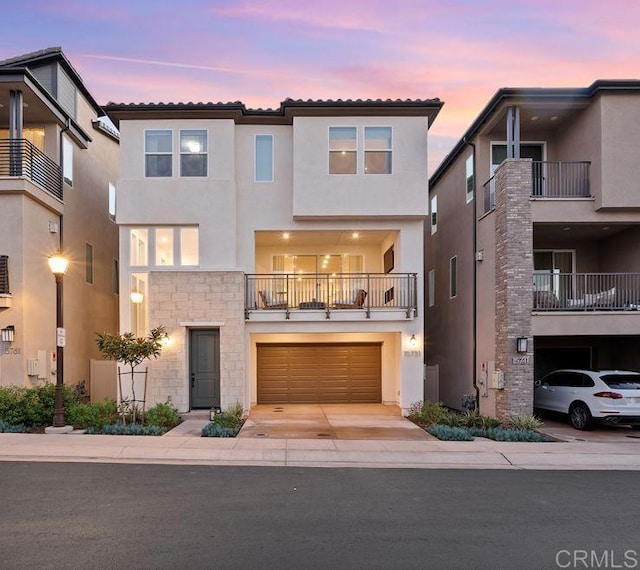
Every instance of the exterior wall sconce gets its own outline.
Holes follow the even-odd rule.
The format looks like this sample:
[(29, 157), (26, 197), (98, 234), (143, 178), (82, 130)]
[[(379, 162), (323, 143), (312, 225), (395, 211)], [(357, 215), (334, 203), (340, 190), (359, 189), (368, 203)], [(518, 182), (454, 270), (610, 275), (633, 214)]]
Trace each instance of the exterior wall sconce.
[(528, 349), (528, 338), (526, 337), (518, 337), (516, 343), (516, 352), (519, 353), (527, 353)]
[(5, 328), (0, 329), (0, 339), (4, 342), (12, 343), (14, 341), (15, 329), (14, 325), (10, 325)]
[(218, 415), (222, 413), (221, 407), (219, 406), (215, 406), (210, 409), (210, 420), (213, 421), (216, 415)]
[(130, 297), (132, 303), (136, 304), (140, 304), (144, 301), (144, 297), (143, 293), (136, 291), (133, 292), (131, 292)]
[(165, 334), (161, 341), (162, 343), (165, 347), (170, 345), (171, 343), (171, 339), (168, 334), (169, 333), (165, 333)]
[(412, 334), (409, 340), (409, 345), (411, 349), (416, 349), (418, 346), (418, 340), (415, 334)]

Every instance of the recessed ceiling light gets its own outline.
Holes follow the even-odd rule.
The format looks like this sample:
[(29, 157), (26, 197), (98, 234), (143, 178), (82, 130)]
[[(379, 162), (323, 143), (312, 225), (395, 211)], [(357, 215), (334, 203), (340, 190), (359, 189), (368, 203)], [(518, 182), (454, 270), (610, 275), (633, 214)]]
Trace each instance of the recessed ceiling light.
[(606, 231), (609, 230), (609, 227), (607, 226), (603, 227), (602, 226), (602, 231)]
[(531, 121), (536, 121), (540, 118), (536, 115), (531, 117)]
[(564, 226), (563, 231), (568, 231), (572, 228), (570, 227), (565, 227)]
[(352, 234), (352, 238), (356, 239), (359, 238), (359, 233), (357, 232), (353, 232)]
[(282, 237), (285, 241), (286, 240), (290, 239), (290, 234), (286, 232), (285, 231), (282, 235)]
[(556, 121), (559, 117), (555, 115), (553, 116), (551, 116), (550, 119), (552, 121)]

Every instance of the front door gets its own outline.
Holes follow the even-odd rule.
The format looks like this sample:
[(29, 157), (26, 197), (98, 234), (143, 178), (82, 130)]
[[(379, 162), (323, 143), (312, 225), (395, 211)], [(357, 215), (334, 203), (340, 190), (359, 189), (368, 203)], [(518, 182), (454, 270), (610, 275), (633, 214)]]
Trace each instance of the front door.
[(190, 375), (191, 397), (191, 408), (209, 408), (220, 405), (220, 342), (218, 329), (210, 330), (190, 330)]

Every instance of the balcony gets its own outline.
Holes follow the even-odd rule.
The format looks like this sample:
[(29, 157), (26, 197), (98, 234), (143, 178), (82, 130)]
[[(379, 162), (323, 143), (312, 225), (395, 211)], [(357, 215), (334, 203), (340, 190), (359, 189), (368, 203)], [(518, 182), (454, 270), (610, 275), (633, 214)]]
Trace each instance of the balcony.
[(554, 312), (563, 311), (582, 312), (605, 311), (640, 311), (640, 273), (534, 273), (534, 287), (533, 310), (537, 312)]
[(321, 314), (324, 319), (336, 318), (345, 319), (371, 318), (372, 314), (382, 316), (386, 313), (387, 318), (395, 318), (394, 314), (402, 314), (402, 318), (411, 318), (417, 314), (417, 273), (391, 273), (387, 274), (365, 273), (343, 274), (257, 274), (245, 276), (245, 318), (250, 319), (252, 315), (269, 313), (282, 315), (286, 320), (293, 318), (305, 319), (314, 314)]
[(62, 175), (60, 167), (31, 143), (24, 139), (0, 139), (0, 177), (24, 177), (41, 187), (45, 191), (56, 198), (63, 200), (62, 181)]
[[(551, 162), (546, 161), (532, 161), (532, 175), (531, 198), (551, 198), (564, 199), (587, 198), (591, 196), (590, 185), (590, 162), (582, 161)], [(483, 194), (484, 214), (495, 208), (495, 175), (483, 185)]]

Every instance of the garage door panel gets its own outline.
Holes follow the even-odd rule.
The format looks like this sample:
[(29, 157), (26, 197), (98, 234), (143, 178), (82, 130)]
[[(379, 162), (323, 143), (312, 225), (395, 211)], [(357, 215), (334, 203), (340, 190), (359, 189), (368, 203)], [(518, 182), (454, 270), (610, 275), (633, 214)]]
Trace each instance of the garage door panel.
[(300, 343), (279, 345), (271, 344), (257, 344), (258, 366), (258, 403), (268, 404), (277, 403), (381, 403), (381, 343), (324, 344)]

